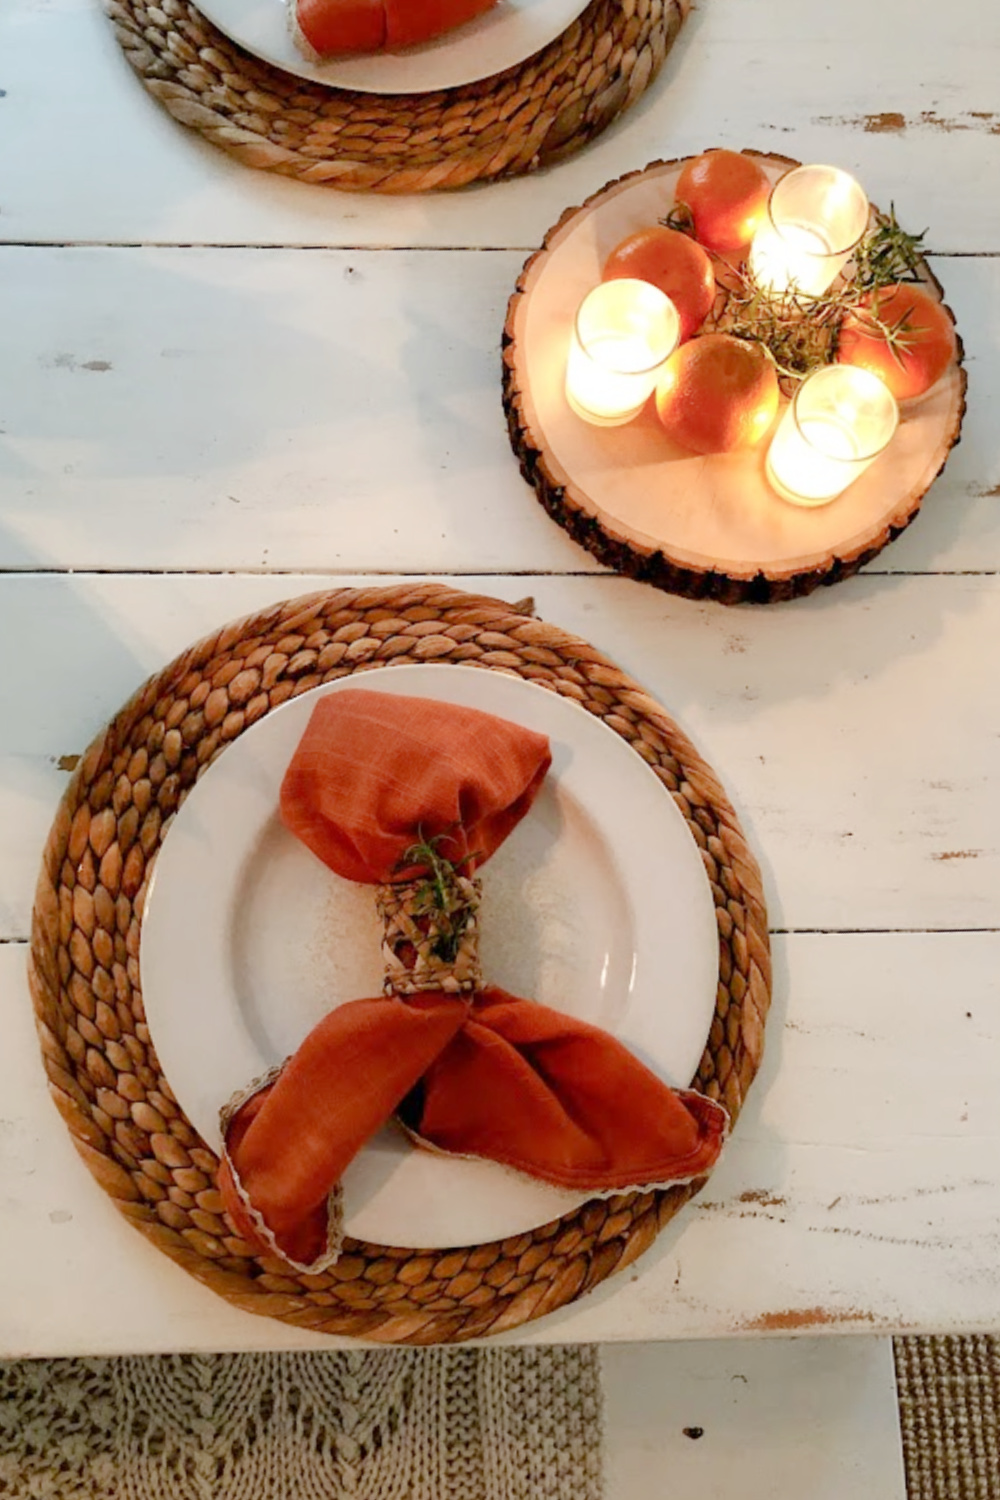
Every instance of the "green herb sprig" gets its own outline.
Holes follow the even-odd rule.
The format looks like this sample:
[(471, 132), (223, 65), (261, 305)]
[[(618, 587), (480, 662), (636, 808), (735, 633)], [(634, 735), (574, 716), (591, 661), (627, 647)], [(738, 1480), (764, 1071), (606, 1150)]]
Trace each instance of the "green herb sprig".
[(406, 849), (395, 866), (394, 874), (418, 867), (426, 871), (426, 875), (417, 878), (413, 904), (414, 916), (429, 916), (437, 934), (433, 946), (434, 955), (446, 963), (455, 962), (462, 940), (476, 911), (476, 903), (461, 882), (461, 867), (471, 864), (479, 856), (465, 853), (458, 861), (449, 860), (439, 850), (443, 842), (456, 842), (453, 833), (447, 831), (429, 838), (424, 838), (422, 829), (418, 829), (418, 841)]
[(854, 273), (851, 281), (852, 287), (863, 294), (902, 282), (918, 283), (922, 280), (921, 271), (922, 245), (927, 233), (926, 229), (918, 235), (910, 235), (899, 226), (892, 203), (889, 215), (880, 215), (876, 226), (864, 236), (854, 255)]
[(906, 315), (892, 323), (879, 316), (877, 291), (901, 283), (921, 282), (921, 248), (926, 232), (912, 236), (899, 226), (893, 206), (888, 215), (880, 215), (877, 224), (867, 233), (856, 250), (850, 272), (822, 294), (811, 294), (794, 288), (778, 299), (757, 286), (748, 269), (724, 262), (725, 278), (717, 305), (705, 328), (764, 345), (772, 358), (784, 387), (793, 387), (815, 369), (835, 361), (841, 325), (849, 314), (860, 320), (873, 335), (881, 336), (898, 359), (908, 345), (910, 330)]

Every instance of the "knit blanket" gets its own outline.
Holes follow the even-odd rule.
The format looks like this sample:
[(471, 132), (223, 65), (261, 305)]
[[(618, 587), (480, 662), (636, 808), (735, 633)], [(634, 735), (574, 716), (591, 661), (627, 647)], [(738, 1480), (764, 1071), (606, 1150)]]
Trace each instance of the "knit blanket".
[(365, 1500), (601, 1500), (601, 1403), (598, 1353), (590, 1347), (526, 1349), (458, 1348), (104, 1358), (0, 1362), (0, 1495), (33, 1500), (334, 1500), (350, 1496)]

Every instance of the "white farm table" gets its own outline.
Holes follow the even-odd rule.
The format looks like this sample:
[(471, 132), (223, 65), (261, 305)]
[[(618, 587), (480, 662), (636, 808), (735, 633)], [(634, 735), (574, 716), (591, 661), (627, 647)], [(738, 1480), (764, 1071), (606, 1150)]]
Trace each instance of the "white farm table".
[[(30, 905), (41, 848), (73, 759), (141, 680), (203, 632), (272, 601), (329, 585), (430, 576), (513, 601), (531, 592), (541, 616), (593, 640), (663, 701), (722, 776), (763, 864), (774, 943), (775, 991), (765, 1063), (720, 1170), (638, 1264), (512, 1341), (705, 1340), (741, 1334), (989, 1330), (1000, 1327), (1000, 519), (1000, 7), (964, 0), (921, 18), (911, 0), (700, 0), (652, 90), (596, 144), (546, 175), (446, 196), (388, 199), (324, 191), (241, 168), (171, 121), (131, 75), (94, 0), (2, 0), (0, 19), (0, 1355), (325, 1346), (331, 1340), (237, 1311), (188, 1278), (121, 1220), (80, 1163), (44, 1088), (25, 978)], [(857, 578), (789, 605), (732, 609), (671, 597), (604, 572), (544, 515), (511, 459), (501, 410), (498, 345), (505, 303), (523, 259), (562, 210), (628, 169), (718, 143), (843, 164), (908, 227), (922, 229), (966, 345), (970, 386), (964, 437), (912, 528)]]

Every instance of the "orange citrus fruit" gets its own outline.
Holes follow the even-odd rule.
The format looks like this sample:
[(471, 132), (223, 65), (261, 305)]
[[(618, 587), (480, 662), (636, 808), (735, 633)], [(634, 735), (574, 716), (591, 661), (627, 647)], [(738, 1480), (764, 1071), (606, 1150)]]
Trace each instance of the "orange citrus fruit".
[(690, 337), (701, 325), (715, 301), (716, 287), (712, 263), (706, 251), (687, 235), (662, 225), (653, 225), (631, 234), (612, 251), (604, 267), (602, 279), (634, 278), (651, 283), (665, 293), (674, 302), (680, 321), (682, 342)]
[(957, 354), (957, 341), (951, 317), (941, 303), (916, 285), (898, 284), (869, 294), (857, 312), (848, 315), (840, 329), (837, 358), (839, 362), (863, 367), (881, 378), (898, 401), (907, 400), (923, 394), (941, 377)]
[(665, 430), (678, 445), (700, 454), (720, 453), (753, 446), (765, 436), (778, 410), (779, 390), (775, 367), (761, 346), (729, 335), (708, 333), (680, 346), (667, 362), (656, 389), (656, 411)]
[(772, 184), (763, 169), (748, 155), (724, 149), (715, 149), (689, 160), (680, 172), (675, 192), (677, 202), (685, 204), (691, 212), (696, 239), (707, 249), (717, 253), (733, 253), (745, 250), (765, 217)]

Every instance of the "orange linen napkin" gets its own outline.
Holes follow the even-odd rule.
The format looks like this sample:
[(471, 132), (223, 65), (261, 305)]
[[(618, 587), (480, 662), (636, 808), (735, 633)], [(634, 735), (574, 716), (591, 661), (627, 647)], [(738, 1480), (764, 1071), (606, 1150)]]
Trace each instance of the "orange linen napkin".
[(465, 23), (494, 5), (497, 0), (294, 0), (290, 13), (291, 34), (306, 55), (322, 58), (403, 48), (427, 42)]
[[(672, 1091), (608, 1032), (489, 985), (473, 996), (428, 993), (352, 1001), (337, 1008), (319, 1023), (275, 1077), (252, 1087), (222, 1115), (226, 1143), (218, 1182), (227, 1211), (239, 1235), (263, 1252), (276, 1252), (298, 1269), (316, 1272), (337, 1259), (336, 1189), (345, 1168), (368, 1139), (395, 1113), (420, 1141), (440, 1150), (490, 1159), (560, 1187), (598, 1194), (697, 1178), (714, 1165), (727, 1129), (726, 1111), (700, 1094)], [(414, 841), (446, 836), (448, 857), (466, 873), (486, 860), (529, 809), (551, 762), (545, 737), (482, 712), (427, 700), (350, 689), (320, 699), (281, 786), (281, 813), (285, 824), (337, 874), (377, 885), (422, 873), (400, 867)]]

